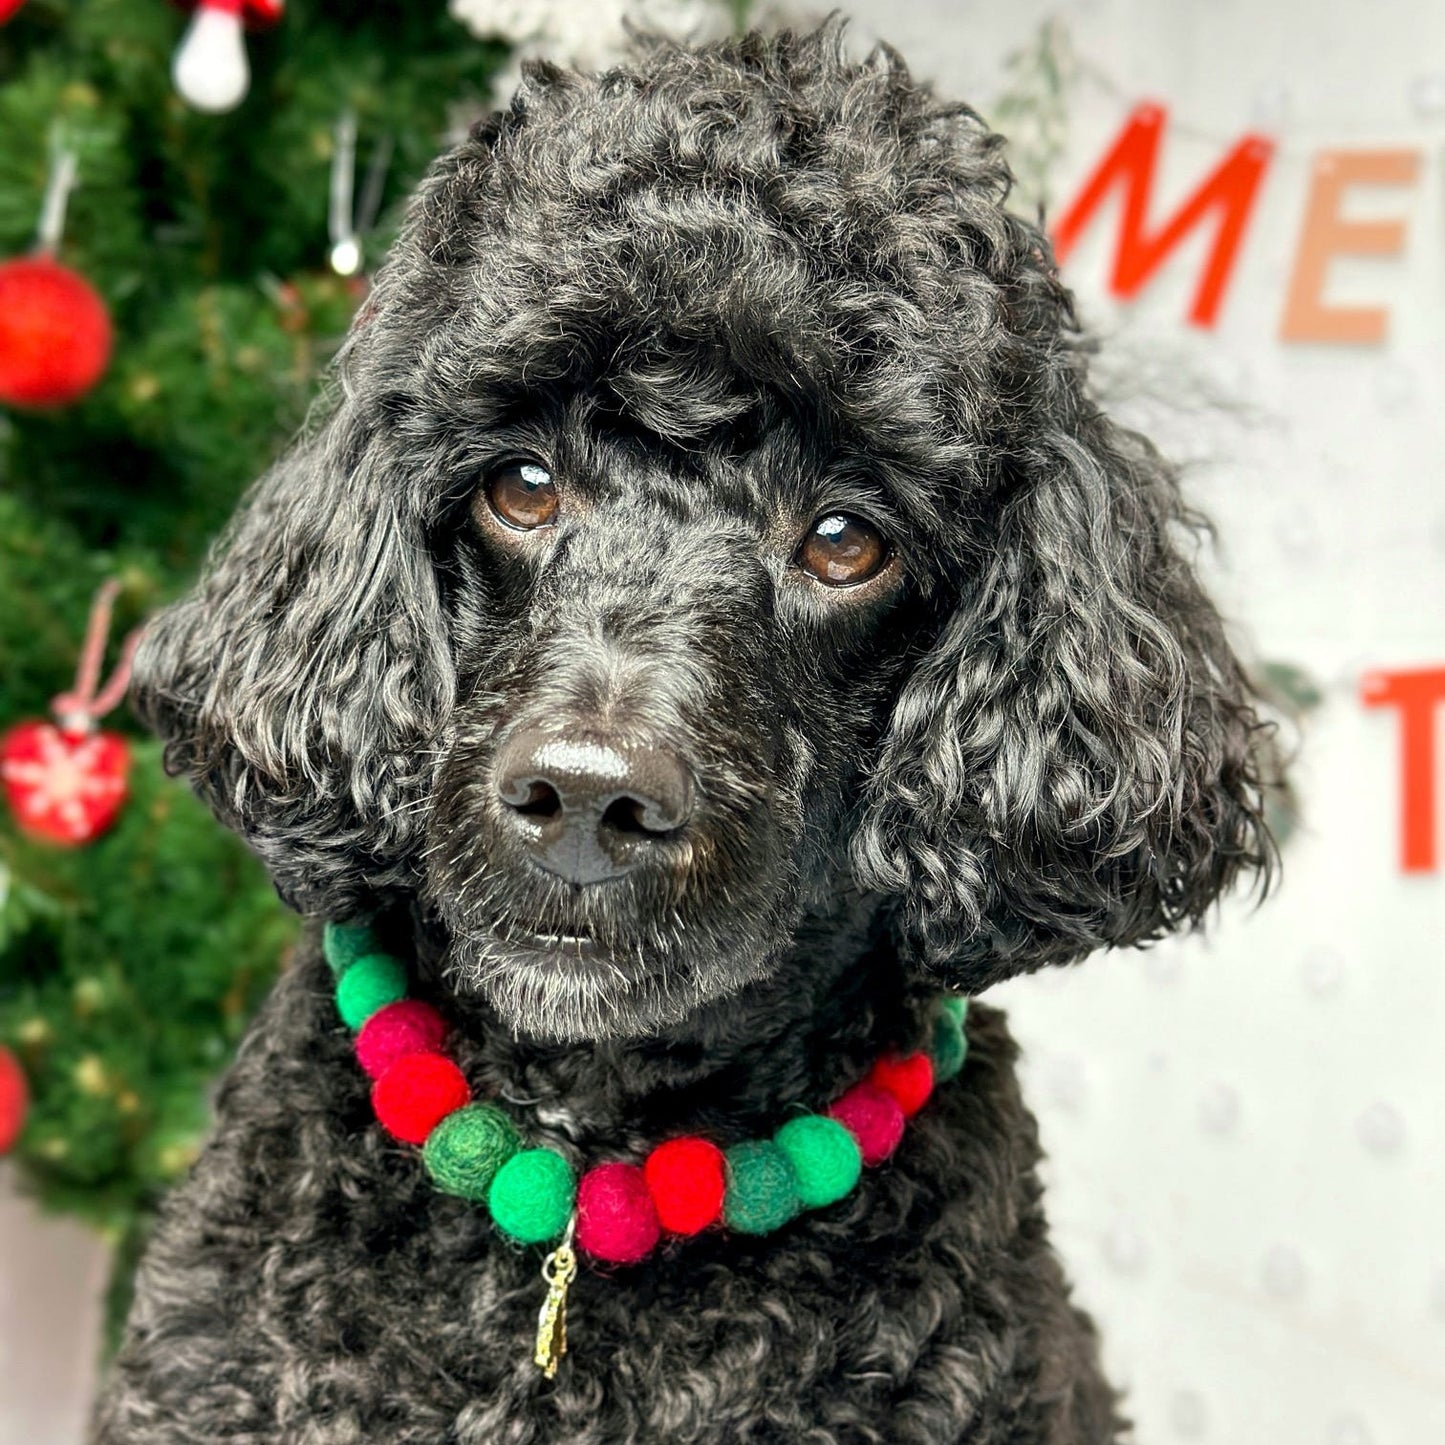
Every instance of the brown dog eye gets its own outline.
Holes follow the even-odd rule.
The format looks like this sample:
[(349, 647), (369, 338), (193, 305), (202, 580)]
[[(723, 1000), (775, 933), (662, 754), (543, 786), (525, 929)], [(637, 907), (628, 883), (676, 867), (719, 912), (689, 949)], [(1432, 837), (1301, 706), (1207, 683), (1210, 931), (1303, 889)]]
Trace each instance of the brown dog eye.
[(498, 518), (510, 527), (522, 530), (532, 530), (549, 524), (555, 519), (559, 504), (557, 488), (548, 470), (537, 462), (511, 462), (488, 474), (484, 489), (488, 503)]
[(860, 583), (877, 573), (887, 559), (888, 549), (883, 537), (868, 523), (848, 513), (828, 514), (816, 521), (801, 545), (797, 560), (805, 570), (827, 585), (839, 587)]

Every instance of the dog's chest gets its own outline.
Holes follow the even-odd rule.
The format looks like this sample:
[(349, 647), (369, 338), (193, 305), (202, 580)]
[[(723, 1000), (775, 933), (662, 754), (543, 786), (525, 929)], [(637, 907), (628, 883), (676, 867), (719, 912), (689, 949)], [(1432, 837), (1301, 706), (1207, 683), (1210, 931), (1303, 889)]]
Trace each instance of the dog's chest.
[(864, 1245), (804, 1226), (743, 1250), (727, 1239), (687, 1243), (643, 1266), (603, 1274), (584, 1264), (568, 1298), (568, 1350), (554, 1379), (546, 1380), (532, 1360), (538, 1314), (546, 1293), (539, 1250), (518, 1251), (500, 1242), (480, 1218), (406, 1191), (393, 1210), (374, 1209), (359, 1231), (354, 1210), (344, 1232), (302, 1250), (269, 1250), (249, 1316), (274, 1349), (261, 1365), (278, 1406), (278, 1427), (316, 1445), (331, 1441), (542, 1442), (717, 1442), (750, 1439), (854, 1441), (883, 1426), (900, 1397), (914, 1396), (937, 1428), (931, 1439), (957, 1439), (985, 1383), (967, 1362), (957, 1282), (917, 1253), (871, 1239)]
[[(551, 1381), (533, 1363), (544, 1251), (507, 1245), (479, 1208), (435, 1191), (413, 1150), (392, 1144), (372, 1125), (364, 1087), (316, 988), (294, 977), (279, 990), (257, 1048), (244, 1051), (220, 1099), (220, 1129), (190, 1180), (169, 1202), (140, 1277), (130, 1333), (103, 1401), (98, 1440), (105, 1445), (166, 1445), (223, 1438), (316, 1445), (713, 1445), (729, 1442), (1049, 1445), (1111, 1439), (1111, 1407), (1086, 1322), (1071, 1310), (1039, 1214), (1032, 1127), (1012, 1083), (1000, 1019), (983, 1012), (975, 1029), (968, 1087), (944, 1092), (917, 1118), (902, 1149), (846, 1199), (757, 1240), (716, 1231), (670, 1244), (639, 1266), (604, 1273), (584, 1264), (569, 1297), (569, 1352)], [(1083, 1432), (1068, 1427), (1076, 1409), (1090, 1422)]]

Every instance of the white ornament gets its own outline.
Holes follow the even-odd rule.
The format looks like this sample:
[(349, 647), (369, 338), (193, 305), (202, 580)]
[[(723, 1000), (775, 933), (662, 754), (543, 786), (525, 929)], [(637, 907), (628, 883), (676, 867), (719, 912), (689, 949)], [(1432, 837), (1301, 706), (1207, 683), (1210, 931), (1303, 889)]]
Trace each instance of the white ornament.
[(1225, 1136), (1234, 1132), (1238, 1124), (1240, 1113), (1240, 1102), (1238, 1092), (1226, 1083), (1216, 1081), (1208, 1087), (1199, 1101), (1198, 1116), (1201, 1127), (1206, 1133), (1217, 1136)]
[(1415, 371), (1406, 363), (1396, 360), (1385, 363), (1375, 370), (1373, 382), (1376, 399), (1381, 410), (1389, 416), (1399, 416), (1409, 412), (1418, 399), (1419, 386)]
[(1327, 1437), (1328, 1445), (1370, 1445), (1371, 1436), (1363, 1420), (1356, 1414), (1347, 1414), (1336, 1418), (1329, 1430)]
[(1261, 1282), (1266, 1292), (1275, 1298), (1283, 1301), (1296, 1298), (1303, 1292), (1306, 1280), (1305, 1264), (1297, 1251), (1288, 1245), (1276, 1243), (1267, 1253), (1261, 1266)]
[(1179, 983), (1183, 970), (1183, 962), (1177, 947), (1169, 942), (1149, 948), (1143, 960), (1147, 975), (1151, 981), (1164, 987), (1171, 987)]
[(1445, 116), (1445, 72), (1419, 75), (1410, 86), (1410, 100), (1415, 113), (1422, 118), (1431, 119)]
[(1254, 124), (1264, 129), (1275, 130), (1282, 128), (1288, 123), (1292, 109), (1292, 97), (1289, 87), (1282, 83), (1271, 83), (1259, 87), (1254, 94), (1251, 109)]
[(1384, 1101), (1375, 1101), (1357, 1119), (1356, 1132), (1359, 1142), (1371, 1153), (1379, 1157), (1388, 1157), (1399, 1153), (1404, 1146), (1405, 1132), (1404, 1122), (1398, 1110)]
[(1332, 995), (1338, 991), (1344, 979), (1344, 961), (1339, 952), (1327, 945), (1309, 950), (1304, 960), (1303, 971), (1306, 988), (1317, 997), (1324, 998)]
[(696, 42), (721, 37), (733, 29), (729, 7), (720, 0), (449, 0), (449, 13), (479, 37), (499, 37), (514, 47), (511, 62), (493, 81), (498, 96), (509, 95), (521, 77), (521, 61), (538, 56), (587, 71), (601, 70), (616, 62), (629, 48), (629, 29), (662, 33), (681, 40)]
[(1179, 1390), (1173, 1395), (1169, 1407), (1169, 1420), (1176, 1434), (1182, 1438), (1191, 1440), (1202, 1438), (1206, 1432), (1208, 1416), (1204, 1400), (1198, 1392), (1191, 1390)]
[(1118, 1217), (1105, 1232), (1103, 1243), (1104, 1257), (1111, 1268), (1118, 1274), (1132, 1276), (1142, 1272), (1146, 1264), (1148, 1252), (1143, 1236), (1130, 1220)]
[(1088, 1089), (1083, 1061), (1074, 1055), (1053, 1060), (1047, 1071), (1046, 1086), (1048, 1096), (1060, 1111), (1070, 1114), (1081, 1114), (1086, 1106)]
[(218, 5), (201, 1), (174, 57), (172, 77), (176, 90), (194, 109), (210, 114), (226, 113), (238, 106), (248, 92), (250, 76), (243, 35), (240, 6)]

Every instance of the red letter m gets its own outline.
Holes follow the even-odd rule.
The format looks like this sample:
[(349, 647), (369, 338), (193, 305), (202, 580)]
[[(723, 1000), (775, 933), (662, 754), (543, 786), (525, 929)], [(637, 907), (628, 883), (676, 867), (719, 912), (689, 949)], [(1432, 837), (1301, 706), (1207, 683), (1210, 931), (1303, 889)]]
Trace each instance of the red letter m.
[(1078, 197), (1053, 230), (1056, 258), (1062, 264), (1106, 195), (1117, 186), (1124, 186), (1124, 208), (1111, 284), (1114, 294), (1127, 299), (1136, 294), (1176, 245), (1212, 211), (1220, 212), (1214, 243), (1190, 312), (1190, 320), (1201, 326), (1213, 325), (1261, 181), (1273, 151), (1270, 140), (1247, 133), (1167, 223), (1151, 235), (1146, 233), (1146, 217), (1165, 112), (1161, 106), (1146, 103), (1135, 109), (1110, 152), (1104, 157)]

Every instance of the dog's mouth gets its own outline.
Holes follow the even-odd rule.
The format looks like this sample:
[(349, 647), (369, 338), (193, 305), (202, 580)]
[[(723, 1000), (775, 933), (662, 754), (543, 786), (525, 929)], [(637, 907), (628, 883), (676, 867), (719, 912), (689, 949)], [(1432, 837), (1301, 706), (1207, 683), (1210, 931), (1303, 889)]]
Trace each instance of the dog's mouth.
[(562, 954), (583, 959), (596, 957), (603, 951), (592, 931), (584, 926), (575, 926), (569, 929), (555, 929), (544, 927), (528, 927), (498, 919), (491, 926), (492, 937), (502, 946), (527, 951), (539, 951), (550, 954)]
[(448, 968), (451, 984), (461, 992), (485, 996), (513, 1027), (543, 1038), (572, 1041), (630, 1034), (657, 1015), (657, 1000), (667, 1001), (671, 993), (669, 960), (649, 953), (640, 939), (630, 947), (625, 940), (602, 936), (581, 923), (494, 918), (459, 949), (454, 946)]
[(485, 998), (513, 1030), (546, 1040), (573, 1042), (640, 1037), (683, 1020), (704, 1003), (767, 973), (776, 948), (773, 937), (708, 913), (628, 927), (623, 919), (601, 918), (594, 920), (490, 910), (469, 929), (455, 929), (444, 968), (450, 985), (457, 993)]
[(564, 987), (568, 982), (628, 990), (657, 972), (660, 961), (648, 959), (646, 949), (639, 943), (629, 948), (623, 940), (604, 939), (584, 924), (519, 923), (515, 920), (498, 920), (492, 923), (482, 949), (496, 974), (526, 973)]

